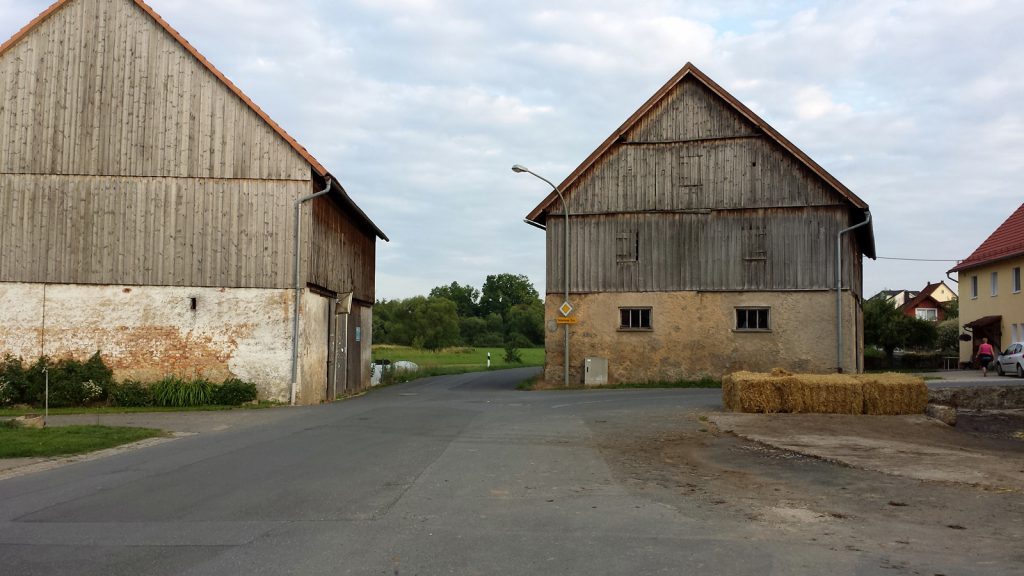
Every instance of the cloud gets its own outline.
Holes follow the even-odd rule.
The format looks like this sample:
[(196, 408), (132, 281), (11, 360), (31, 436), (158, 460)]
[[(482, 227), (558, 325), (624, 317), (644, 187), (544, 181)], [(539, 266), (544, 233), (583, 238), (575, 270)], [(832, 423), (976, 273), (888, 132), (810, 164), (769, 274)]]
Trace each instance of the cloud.
[[(511, 173), (512, 163), (523, 163), (559, 182), (688, 60), (696, 64), (871, 205), (879, 255), (963, 258), (983, 240), (1021, 200), (1016, 184), (1024, 179), (1024, 38), (1016, 29), (1024, 17), (1024, 4), (988, 1), (936, 0), (931, 2), (855, 0), (844, 2), (613, 0), (525, 0), (512, 4), (451, 0), (224, 0), (207, 4), (190, 0), (148, 0), (151, 5), (343, 181), (348, 192), (394, 240), (379, 246), (378, 294), (391, 298), (417, 294), (454, 280), (479, 285), (487, 273), (526, 273), (541, 288), (544, 280), (544, 234), (520, 221), (548, 192), (543, 183)], [(880, 261), (865, 266), (865, 291), (872, 293), (883, 287), (916, 288), (943, 277), (948, 264)], [(49, 5), (50, 0), (0, 0), (0, 36), (7, 37)]]

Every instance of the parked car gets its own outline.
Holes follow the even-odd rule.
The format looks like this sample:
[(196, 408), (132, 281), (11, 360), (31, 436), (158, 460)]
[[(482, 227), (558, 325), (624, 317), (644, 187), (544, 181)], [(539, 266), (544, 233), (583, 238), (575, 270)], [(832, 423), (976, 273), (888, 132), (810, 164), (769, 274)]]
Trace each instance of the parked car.
[(1008, 346), (1005, 351), (1000, 354), (996, 360), (996, 367), (997, 373), (1001, 376), (1005, 374), (1011, 374), (1015, 375), (1019, 378), (1024, 378), (1024, 342), (1016, 342)]

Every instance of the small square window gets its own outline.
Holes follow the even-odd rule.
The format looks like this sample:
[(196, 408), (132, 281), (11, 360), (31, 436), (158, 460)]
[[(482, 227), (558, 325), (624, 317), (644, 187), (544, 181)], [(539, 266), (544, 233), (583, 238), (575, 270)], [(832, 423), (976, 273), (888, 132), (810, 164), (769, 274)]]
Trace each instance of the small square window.
[(652, 330), (651, 319), (651, 308), (620, 308), (620, 330)]
[(736, 330), (741, 331), (765, 331), (770, 330), (770, 308), (736, 308)]

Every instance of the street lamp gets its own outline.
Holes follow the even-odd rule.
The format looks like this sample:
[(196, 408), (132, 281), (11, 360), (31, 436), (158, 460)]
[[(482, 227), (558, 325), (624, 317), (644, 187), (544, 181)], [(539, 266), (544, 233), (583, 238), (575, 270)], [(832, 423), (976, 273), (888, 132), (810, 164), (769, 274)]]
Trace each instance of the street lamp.
[[(569, 302), (569, 211), (568, 206), (560, 190), (552, 182), (521, 165), (516, 164), (511, 169), (517, 173), (528, 173), (548, 184), (558, 196), (562, 203), (565, 221), (564, 228), (563, 260), (564, 264), (564, 301), (559, 309), (566, 317), (571, 309)], [(563, 382), (565, 387), (569, 385), (569, 324), (565, 323), (564, 328)]]

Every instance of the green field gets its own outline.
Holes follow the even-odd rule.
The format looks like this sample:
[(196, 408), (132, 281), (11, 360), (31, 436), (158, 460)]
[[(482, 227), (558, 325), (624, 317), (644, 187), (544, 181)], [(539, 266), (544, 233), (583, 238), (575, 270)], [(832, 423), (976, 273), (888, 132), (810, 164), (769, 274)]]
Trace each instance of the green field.
[(50, 427), (39, 429), (13, 427), (3, 422), (0, 426), (0, 458), (42, 457), (77, 454), (104, 449), (149, 438), (164, 435), (162, 431), (153, 429), (97, 426), (80, 426)]
[(503, 348), (479, 348), (465, 347), (447, 348), (436, 352), (409, 347), (392, 345), (374, 345), (373, 350), (373, 360), (387, 359), (393, 362), (404, 360), (418, 364), (422, 371), (435, 373), (486, 370), (487, 353), (491, 353), (491, 368), (496, 369), (534, 366), (543, 366), (545, 353), (544, 348), (520, 348), (522, 363), (508, 363), (504, 361), (505, 352)]

